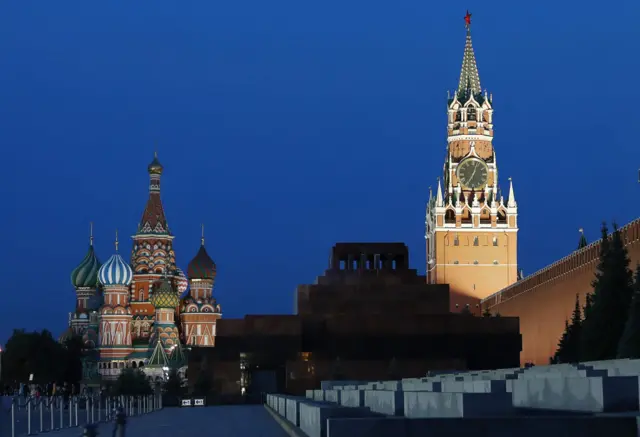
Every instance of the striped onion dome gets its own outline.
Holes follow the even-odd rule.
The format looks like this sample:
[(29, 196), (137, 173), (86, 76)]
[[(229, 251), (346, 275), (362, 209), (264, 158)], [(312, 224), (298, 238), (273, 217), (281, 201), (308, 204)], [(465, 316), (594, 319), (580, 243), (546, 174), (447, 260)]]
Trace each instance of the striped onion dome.
[(133, 272), (128, 263), (126, 263), (120, 255), (116, 253), (110, 257), (105, 264), (100, 267), (98, 274), (99, 282), (104, 286), (128, 286), (131, 284), (133, 277)]
[(216, 265), (215, 263), (208, 254), (205, 248), (204, 244), (202, 244), (198, 252), (189, 264), (187, 271), (189, 279), (207, 279), (214, 280), (216, 276)]
[(176, 308), (179, 304), (179, 299), (171, 284), (167, 278), (164, 278), (157, 289), (154, 289), (153, 293), (150, 300), (152, 304), (156, 308)]
[(78, 266), (71, 272), (71, 282), (75, 288), (96, 288), (98, 281), (98, 272), (101, 266), (101, 264), (95, 253), (93, 245), (89, 245), (89, 250), (84, 258)]
[(175, 284), (177, 289), (178, 295), (181, 295), (187, 290), (188, 286), (188, 281), (183, 271), (179, 268), (176, 269), (176, 273)]

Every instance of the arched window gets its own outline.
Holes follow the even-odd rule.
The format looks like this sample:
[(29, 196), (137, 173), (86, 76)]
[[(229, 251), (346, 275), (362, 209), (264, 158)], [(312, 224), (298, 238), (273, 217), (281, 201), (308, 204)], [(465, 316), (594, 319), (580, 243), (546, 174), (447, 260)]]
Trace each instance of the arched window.
[(467, 120), (470, 121), (476, 121), (476, 108), (473, 106), (469, 106), (467, 109)]
[(445, 213), (445, 223), (455, 223), (456, 218), (455, 217), (455, 213), (452, 209), (448, 209)]

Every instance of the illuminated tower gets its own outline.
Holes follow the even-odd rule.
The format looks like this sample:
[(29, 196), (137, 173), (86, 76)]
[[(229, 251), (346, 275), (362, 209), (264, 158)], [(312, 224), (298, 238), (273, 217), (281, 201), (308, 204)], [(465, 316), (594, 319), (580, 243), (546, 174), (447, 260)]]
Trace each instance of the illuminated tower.
[[(125, 358), (133, 351), (132, 345), (131, 326), (132, 315), (129, 304), (130, 288), (133, 277), (133, 273), (131, 268), (118, 253), (118, 240), (116, 232), (116, 239), (115, 243), (116, 253), (110, 257), (108, 261), (100, 267), (98, 274), (99, 281), (103, 288), (104, 303), (100, 311), (100, 323), (99, 332), (100, 354), (102, 360), (119, 361), (118, 367), (124, 367)], [(108, 376), (116, 376), (115, 373)]]
[(517, 281), (517, 217), (518, 211), (512, 181), (507, 201), (501, 194), (498, 184), (498, 167), (493, 142), (493, 96), (482, 90), (471, 37), (471, 14), (465, 15), (466, 41), (458, 89), (448, 98), (447, 151), (442, 180), (438, 179), (436, 196), (430, 196), (426, 217), (427, 261), (427, 280), (432, 283), (445, 283), (451, 286), (451, 309), (455, 311), (468, 308), (475, 312), (481, 299)]
[(220, 306), (212, 295), (213, 288), (217, 272), (215, 263), (207, 253), (204, 242), (204, 225), (202, 231), (201, 245), (194, 259), (189, 263), (187, 272), (189, 279), (189, 292), (182, 302), (180, 316), (184, 342), (190, 346), (215, 346), (216, 321), (222, 316)]
[(136, 233), (133, 237), (133, 245), (131, 259), (134, 274), (131, 293), (131, 309), (133, 316), (133, 335), (137, 343), (149, 341), (150, 330), (154, 320), (155, 310), (150, 299), (153, 292), (153, 284), (157, 284), (166, 276), (172, 280), (176, 274), (175, 255), (172, 244), (173, 238), (168, 226), (161, 199), (160, 183), (163, 167), (155, 154), (152, 162), (148, 165), (149, 181), (149, 197)]
[(75, 312), (70, 314), (70, 327), (74, 335), (84, 335), (88, 328), (90, 315), (93, 311), (97, 311), (101, 304), (101, 295), (98, 290), (98, 270), (102, 266), (96, 255), (93, 244), (93, 227), (91, 223), (89, 243), (89, 248), (87, 253), (81, 263), (71, 272), (71, 281), (76, 291), (76, 307)]

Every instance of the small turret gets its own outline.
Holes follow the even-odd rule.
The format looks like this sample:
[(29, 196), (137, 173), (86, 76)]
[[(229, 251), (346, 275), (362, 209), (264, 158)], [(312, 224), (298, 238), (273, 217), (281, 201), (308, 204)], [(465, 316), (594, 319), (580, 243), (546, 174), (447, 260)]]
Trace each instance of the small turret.
[(515, 194), (513, 186), (512, 178), (509, 178), (510, 188), (508, 200), (507, 205), (508, 208), (513, 208), (517, 207), (517, 203), (515, 199)]
[(588, 244), (586, 237), (585, 237), (583, 228), (580, 228), (579, 231), (580, 233), (580, 237), (578, 246), (578, 250), (579, 250), (587, 246)]

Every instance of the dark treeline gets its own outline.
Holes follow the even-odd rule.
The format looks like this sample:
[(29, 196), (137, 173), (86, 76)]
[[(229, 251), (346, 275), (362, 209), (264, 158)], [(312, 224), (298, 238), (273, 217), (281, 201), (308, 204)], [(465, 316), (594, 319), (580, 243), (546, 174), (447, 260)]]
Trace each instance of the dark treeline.
[(602, 236), (598, 265), (592, 285), (592, 290), (586, 297), (585, 306), (581, 307), (578, 294), (571, 319), (566, 321), (564, 331), (559, 341), (558, 348), (554, 356), (549, 359), (552, 364), (604, 360), (619, 358), (640, 358), (640, 266), (636, 266), (635, 279), (630, 267), (630, 261), (623, 237), (615, 223), (613, 234), (609, 236), (607, 227), (604, 223), (601, 230)]
[(61, 385), (65, 383), (70, 386), (79, 382), (82, 377), (82, 366), (83, 346), (82, 339), (78, 337), (72, 337), (60, 344), (47, 329), (40, 332), (27, 332), (22, 329), (16, 329), (6, 344), (1, 356), (0, 383), (4, 390), (10, 389), (15, 390), (22, 384), (33, 384), (43, 386), (54, 383)]

